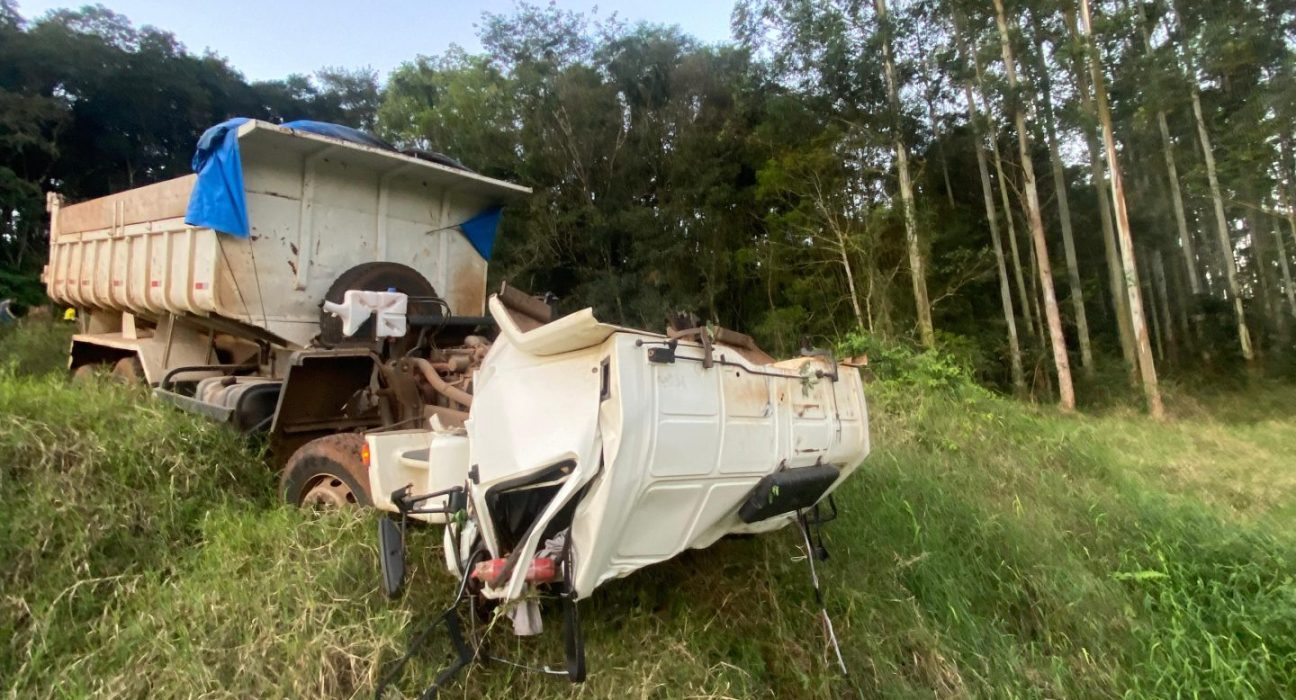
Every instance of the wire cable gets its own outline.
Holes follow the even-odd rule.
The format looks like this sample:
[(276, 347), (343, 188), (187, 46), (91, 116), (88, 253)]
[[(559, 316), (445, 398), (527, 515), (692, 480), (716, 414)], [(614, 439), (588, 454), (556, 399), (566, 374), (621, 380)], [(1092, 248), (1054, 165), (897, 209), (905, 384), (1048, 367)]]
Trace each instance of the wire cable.
[(820, 614), (839, 666), (843, 675), (849, 678), (850, 674), (841, 652), (840, 645), (827, 609), (815, 563), (815, 549), (812, 544), (808, 526), (803, 513), (799, 513), (797, 521), (806, 547), (806, 558), (809, 564), (816, 602), (820, 609)]

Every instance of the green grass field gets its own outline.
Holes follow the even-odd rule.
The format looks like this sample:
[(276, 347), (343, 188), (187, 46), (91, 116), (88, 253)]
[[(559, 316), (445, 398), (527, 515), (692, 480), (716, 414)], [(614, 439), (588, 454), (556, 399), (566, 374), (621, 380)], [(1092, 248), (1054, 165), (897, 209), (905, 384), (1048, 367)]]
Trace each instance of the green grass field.
[[(1003, 399), (947, 374), (930, 381), (919, 375), (869, 384), (875, 452), (840, 493), (841, 518), (826, 530), (832, 558), (822, 566), (830, 608), (858, 693), (866, 697), (1281, 697), (1296, 687), (1296, 393), (1290, 385), (1257, 383), (1243, 391), (1213, 394), (1169, 391), (1172, 420), (1161, 426), (1119, 405), (1073, 418)], [(373, 513), (310, 514), (279, 506), (256, 445), (107, 381), (74, 387), (60, 372), (64, 329), (37, 325), (0, 335), (0, 685), (6, 697), (365, 697), (408, 640), (449, 599), (453, 582), (441, 566), (438, 532), (413, 533), (413, 583), (405, 599), (390, 603), (379, 594)], [(591, 677), (581, 686), (497, 664), (471, 668), (442, 697), (832, 698), (856, 695), (831, 664), (794, 530), (721, 543), (606, 585), (582, 607)], [(538, 640), (516, 641), (505, 628), (490, 633), (496, 652), (530, 664), (562, 662), (556, 623)], [(449, 652), (434, 643), (407, 671), (403, 688), (416, 696)]]

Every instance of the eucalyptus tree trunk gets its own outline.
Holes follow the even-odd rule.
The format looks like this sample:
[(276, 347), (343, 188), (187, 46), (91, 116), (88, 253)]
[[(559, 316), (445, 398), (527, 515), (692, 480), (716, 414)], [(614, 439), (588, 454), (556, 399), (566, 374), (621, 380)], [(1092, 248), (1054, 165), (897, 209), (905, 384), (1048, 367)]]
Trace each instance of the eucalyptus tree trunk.
[(1151, 255), (1145, 249), (1141, 254), (1136, 250), (1137, 257), (1136, 262), (1140, 270), (1140, 290), (1144, 299), (1148, 301), (1151, 312), (1148, 316), (1150, 331), (1150, 336), (1156, 359), (1165, 362), (1166, 354), (1160, 319), (1156, 312), (1157, 302), (1155, 291), (1150, 282), (1152, 277), (1147, 260)]
[(849, 258), (847, 244), (842, 234), (838, 233), (838, 248), (839, 258), (845, 274), (849, 291), (849, 297), (858, 328), (862, 329), (869, 328), (870, 324), (866, 324), (865, 317), (861, 305), (856, 285), (854, 271)]
[[(1165, 111), (1159, 107), (1156, 111), (1156, 118), (1161, 141), (1163, 154), (1168, 176), (1171, 197), (1172, 211), (1175, 219), (1191, 293), (1195, 296), (1201, 293), (1201, 286), (1193, 239), (1189, 233), (1173, 146)], [(1141, 33), (1145, 54), (1152, 56), (1152, 45), (1142, 2), (1136, 2)]]
[[(1027, 278), (1030, 297), (1037, 325), (1036, 334), (1041, 340), (1040, 346), (1041, 350), (1046, 349), (1043, 340), (1048, 334), (1044, 326), (1045, 320), (1040, 306), (1041, 296), (1037, 275), (1033, 274)], [(1038, 270), (1036, 250), (1033, 245), (1028, 248), (1028, 267), (1032, 270)], [(1022, 222), (1024, 228), (1030, 228), (1030, 221), (1024, 215)]]
[[(1027, 332), (1032, 342), (1037, 342), (1043, 347), (1043, 328), (1040, 322), (1034, 276), (1027, 277), (1018, 242), (1017, 230), (1009, 193), (1009, 180), (1004, 169), (996, 132), (993, 128), (989, 133), (989, 142), (1003, 210), (1007, 236), (1010, 246), (1012, 268), (1020, 306), (1026, 324)], [(979, 59), (975, 51), (970, 51), (976, 81), (983, 96), (988, 101), (985, 79)], [(1028, 279), (1030, 283), (1029, 289), (1027, 285)]]
[(989, 135), (989, 141), (1004, 214), (1007, 237), (1009, 241), (1014, 279), (1023, 316), (1026, 323), (1028, 333), (1032, 339), (1038, 338), (1033, 311), (1032, 297), (1028, 292), (1025, 282), (1025, 277), (1008, 190), (1008, 182), (1004, 171), (995, 133), (992, 131)]
[[(1287, 302), (1289, 315), (1296, 318), (1296, 292), (1293, 288), (1293, 283), (1281, 224), (1275, 218), (1273, 232), (1277, 254), (1280, 264), (1280, 269), (1284, 292)], [(1293, 231), (1296, 231), (1296, 219), (1289, 206), (1287, 217), (1289, 224), (1292, 225)]]
[(1271, 247), (1271, 242), (1265, 230), (1265, 214), (1260, 211), (1250, 213), (1247, 219), (1251, 234), (1253, 255), (1265, 312), (1271, 321), (1281, 346), (1285, 346), (1289, 338), (1288, 319), (1282, 308), (1280, 284), (1275, 268), (1271, 261), (1275, 254)]
[(908, 156), (901, 127), (899, 98), (892, 53), (886, 0), (876, 0), (877, 13), (882, 34), (882, 50), (884, 65), (884, 74), (893, 121), (895, 149), (906, 235), (909, 263), (918, 323), (922, 345), (927, 348), (933, 348), (935, 343), (930, 301), (927, 288), (925, 266), (918, 234), (912, 182), (910, 176)]
[[(1107, 178), (1102, 158), (1102, 150), (1093, 129), (1083, 126), (1081, 130), (1084, 136), (1089, 157), (1090, 170), (1096, 193), (1108, 276), (1109, 292), (1111, 296), (1122, 354), (1131, 386), (1138, 385), (1138, 362), (1137, 347), (1130, 318), (1128, 298), (1112, 216), (1112, 207), (1109, 195)], [(1073, 66), (1081, 107), (1085, 114), (1092, 116), (1097, 120), (1097, 114), (1090, 91), (1087, 66), (1079, 58)], [(1062, 14), (1075, 41), (1080, 41), (1073, 11), (1069, 7)]]
[[(1030, 153), (1030, 137), (1020, 101), (1013, 95), (1015, 124), (1023, 174), (1023, 186), (1026, 195), (1027, 213), (1031, 229), (1044, 307), (1058, 382), (1059, 406), (1064, 411), (1075, 410), (1075, 399), (1068, 354), (1055, 294), (1051, 266), (1041, 213), (1035, 175)], [(1015, 94), (1017, 88), (1016, 68), (1002, 0), (994, 0), (1003, 60), (1009, 89)]]
[(1174, 320), (1171, 312), (1166, 275), (1162, 252), (1159, 248), (1154, 248), (1152, 252), (1152, 279), (1158, 298), (1158, 306), (1161, 330), (1168, 356), (1172, 362), (1178, 362), (1179, 350), (1175, 330)]
[[(1219, 247), (1224, 268), (1226, 284), (1232, 302), (1241, 353), (1246, 361), (1254, 361), (1254, 351), (1245, 316), (1245, 312), (1238, 279), (1238, 270), (1224, 207), (1213, 150), (1202, 107), (1194, 62), (1185, 46), (1183, 50), (1187, 76), (1190, 87), (1192, 109), (1207, 175), (1212, 201)], [(1181, 30), (1185, 27), (1172, 1), (1170, 10)]]
[[(996, 130), (991, 129), (988, 134), (988, 140), (999, 185), (1000, 196), (1005, 218), (1006, 231), (1010, 246), (1012, 267), (1020, 306), (1026, 325), (1029, 336), (1033, 339), (1037, 338), (1032, 310), (1031, 298), (1027, 293), (1013, 216), (1009, 198), (1007, 182), (998, 145)], [(979, 59), (974, 51), (968, 51), (974, 70), (974, 75), (980, 91), (985, 95), (985, 83)]]
[(1190, 322), (1188, 316), (1188, 308), (1190, 301), (1190, 296), (1184, 285), (1180, 266), (1170, 265), (1167, 269), (1172, 297), (1180, 302), (1173, 305), (1177, 313), (1177, 319), (1181, 337), (1185, 338), (1185, 346), (1191, 352), (1195, 345), (1188, 339), (1191, 333), (1195, 333), (1196, 329)]
[[(1007, 329), (1012, 381), (1015, 394), (1020, 397), (1025, 395), (1026, 390), (1020, 346), (1012, 302), (1012, 292), (998, 227), (996, 205), (984, 147), (983, 149), (980, 117), (970, 78), (962, 84), (975, 141), (975, 151), (982, 189), (984, 205), (997, 266), (1002, 307)], [(962, 32), (962, 17), (956, 12), (953, 30), (960, 62), (966, 62), (968, 51)]]
[[(1274, 234), (1289, 312), (1296, 319), (1296, 289), (1293, 289), (1293, 282), (1281, 224), (1275, 218), (1274, 225)], [(1279, 194), (1286, 209), (1284, 217), (1292, 233), (1294, 242), (1296, 240), (1296, 204), (1292, 198), (1291, 184), (1282, 182), (1279, 186)], [(1285, 162), (1287, 154), (1286, 141), (1284, 139), (1281, 153)], [(1284, 178), (1289, 174), (1284, 172)]]
[(1045, 58), (1038, 20), (1032, 12), (1033, 35), (1040, 79), (1039, 90), (1043, 108), (1041, 119), (1045, 127), (1045, 133), (1057, 205), (1068, 275), (1069, 291), (1076, 322), (1082, 368), (1088, 376), (1092, 374), (1093, 362), (1088, 321), (1085, 306), (1082, 281), (1078, 265), (1073, 233), (1065, 171), (1060, 154), (1047, 62)]
[(1150, 415), (1159, 420), (1164, 418), (1164, 408), (1160, 395), (1155, 365), (1152, 360), (1141, 294), (1137, 281), (1136, 264), (1121, 172), (1117, 155), (1110, 111), (1099, 54), (1092, 38), (1092, 24), (1088, 0), (1080, 0), (1085, 42), (1084, 47), (1088, 60), (1100, 125), (1102, 130), (1116, 219), (1117, 230), (1123, 268), (1129, 300), (1130, 316), (1137, 345), (1140, 374)]

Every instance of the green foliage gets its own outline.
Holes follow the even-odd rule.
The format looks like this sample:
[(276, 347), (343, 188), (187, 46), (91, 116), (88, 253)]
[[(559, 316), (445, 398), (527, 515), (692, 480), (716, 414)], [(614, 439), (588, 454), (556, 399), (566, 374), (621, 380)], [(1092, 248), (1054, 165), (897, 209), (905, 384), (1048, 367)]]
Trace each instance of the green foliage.
[[(1296, 683), (1296, 535), (1290, 527), (1296, 500), (1288, 470), (1296, 439), (1290, 388), (1211, 396), (1209, 412), (1185, 397), (1171, 409), (1185, 417), (1159, 425), (1122, 410), (1103, 417), (1061, 417), (978, 390), (957, 361), (855, 335), (841, 349), (874, 353), (874, 372), (893, 374), (868, 384), (875, 451), (838, 494), (842, 516), (825, 531), (834, 557), (819, 568), (846, 662), (866, 696), (1276, 697)], [(436, 527), (410, 531), (412, 588), (402, 600), (387, 603), (379, 593), (372, 513), (344, 513), (320, 517), (274, 504), (274, 479), (255, 448), (225, 429), (155, 403), (144, 394), (106, 381), (71, 386), (55, 367), (44, 375), (10, 364), (0, 372), (0, 582), (0, 693), (13, 697), (88, 696), (368, 697), (381, 674), (450, 595)], [(754, 539), (726, 540), (608, 584), (581, 607), (592, 676), (581, 691), (591, 696), (836, 697), (849, 693), (825, 646), (797, 534), (791, 529)], [(494, 664), (467, 671), (450, 691), (476, 697), (542, 698), (570, 692), (563, 680)], [(494, 652), (535, 666), (560, 660), (558, 630), (519, 641), (498, 620), (490, 632)], [(437, 636), (407, 671), (404, 689), (419, 692), (447, 656)], [(54, 325), (3, 336), (6, 353), (20, 341), (55, 355)]]
[[(313, 79), (302, 76), (250, 84), (219, 56), (189, 54), (171, 34), (152, 27), (137, 28), (126, 18), (99, 5), (54, 11), (28, 23), (6, 4), (0, 30), (0, 204), (0, 294), (14, 279), (36, 279), (45, 257), (45, 192), (58, 192), (73, 202), (188, 174), (195, 140), (206, 127), (235, 115), (277, 120), (312, 118), (374, 128), (379, 91), (378, 75), (372, 70), (322, 69)], [(36, 303), (25, 288), (24, 303)]]
[(944, 350), (920, 351), (909, 345), (885, 340), (871, 334), (856, 331), (849, 333), (840, 340), (837, 347), (841, 357), (867, 356), (870, 373), (878, 379), (886, 391), (931, 391), (972, 388), (971, 358), (961, 358)]
[(29, 307), (38, 305), (46, 301), (45, 290), (37, 275), (33, 273), (15, 272), (0, 268), (0, 300), (9, 299), (21, 307)]
[(12, 373), (35, 375), (53, 373), (66, 369), (71, 336), (74, 331), (74, 324), (54, 321), (47, 318), (25, 318), (10, 326), (0, 325), (0, 370)]

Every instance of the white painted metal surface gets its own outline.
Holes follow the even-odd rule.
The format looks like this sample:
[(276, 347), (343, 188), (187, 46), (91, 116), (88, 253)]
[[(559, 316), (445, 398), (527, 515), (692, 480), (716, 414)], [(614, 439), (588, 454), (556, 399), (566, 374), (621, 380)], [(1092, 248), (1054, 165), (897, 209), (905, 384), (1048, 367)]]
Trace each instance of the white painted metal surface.
[[(712, 368), (702, 366), (703, 347), (680, 341), (674, 363), (650, 363), (648, 350), (665, 342), (662, 336), (599, 323), (588, 310), (523, 333), (497, 299), (490, 299), (490, 310), (502, 330), (477, 374), (465, 456), (447, 453), (426, 472), (403, 471), (386, 450), (375, 450), (370, 475), (379, 507), (395, 510), (385, 494), (406, 482), (424, 494), (466, 482), (470, 464), (477, 469), (478, 481), (470, 487), (471, 520), (495, 558), (513, 554), (528, 563), (542, 545), (544, 527), (572, 497), (582, 494), (570, 525), (577, 596), (586, 598), (599, 584), (672, 557), (685, 549), (707, 547), (726, 534), (768, 532), (794, 521), (793, 513), (750, 524), (741, 522), (737, 510), (763, 476), (781, 470), (832, 464), (841, 470), (833, 489), (869, 454), (867, 411), (859, 370), (841, 364), (836, 381), (816, 374), (834, 369), (820, 358), (803, 358), (767, 365), (752, 364), (732, 348), (716, 345)], [(524, 538), (508, 552), (491, 506), (493, 495), (566, 462), (567, 470), (547, 483), (561, 486)], [(512, 600), (524, 594), (526, 566), (520, 566), (505, 584), (485, 590), (487, 596)], [(371, 446), (390, 439), (381, 434), (370, 435)], [(410, 433), (397, 434), (391, 440), (409, 440)]]
[(184, 224), (183, 216), (195, 178), (191, 175), (66, 207), (51, 194), (51, 252), (44, 276), (48, 295), (58, 303), (83, 309), (117, 311), (155, 318), (168, 314), (217, 315), (271, 331), (289, 346), (306, 346), (318, 331), (319, 305), (332, 282), (345, 270), (367, 261), (392, 261), (409, 265), (424, 275), (457, 314), (482, 314), (487, 263), (454, 226), (492, 206), (529, 191), (525, 188), (395, 153), (251, 120), (238, 129), (252, 236), (240, 239)]

